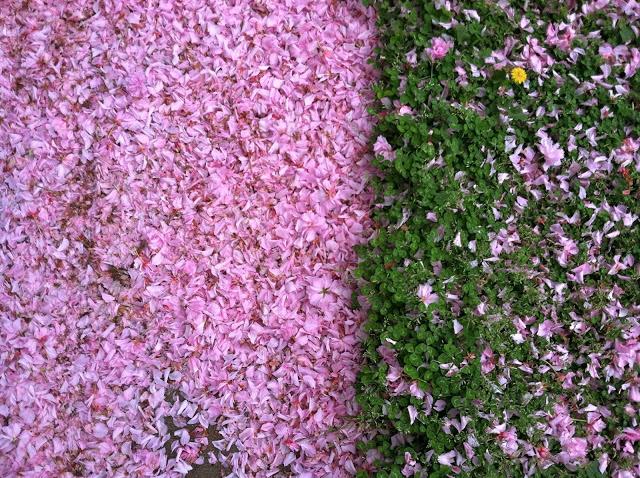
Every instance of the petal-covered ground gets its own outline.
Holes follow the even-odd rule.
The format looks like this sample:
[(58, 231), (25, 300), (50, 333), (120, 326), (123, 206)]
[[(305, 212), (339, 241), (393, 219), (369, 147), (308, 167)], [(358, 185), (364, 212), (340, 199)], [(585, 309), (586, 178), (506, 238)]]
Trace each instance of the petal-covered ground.
[(134, 476), (182, 476), (193, 463), (222, 461), (237, 476), (340, 476), (352, 474), (357, 430), (351, 422), (360, 315), (351, 311), (349, 272), (356, 260), (352, 246), (367, 239), (369, 196), (366, 192), (366, 145), (371, 127), (365, 96), (374, 71), (366, 64), (374, 44), (373, 13), (354, 0), (190, 1), (4, 2), (0, 19), (0, 340), (0, 474), (7, 477)]
[(378, 433), (368, 445), (375, 476), (486, 478), (640, 478), (640, 100), (640, 3), (635, 0), (498, 0), (376, 0), (380, 45), (374, 62), (382, 74), (375, 88), (379, 100), (373, 163), (383, 176), (375, 187), (377, 208), (371, 217), (377, 231), (366, 248), (361, 248), (357, 275), (370, 305), (366, 330), (370, 332), (362, 344), (364, 363), (356, 387), (363, 418), (386, 433)]

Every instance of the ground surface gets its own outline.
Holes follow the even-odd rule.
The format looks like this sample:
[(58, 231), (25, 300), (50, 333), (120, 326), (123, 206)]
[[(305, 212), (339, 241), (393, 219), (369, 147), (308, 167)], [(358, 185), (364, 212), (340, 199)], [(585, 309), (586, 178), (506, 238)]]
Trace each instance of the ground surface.
[[(366, 63), (373, 49), (373, 15), (356, 1), (161, 1), (143, 2), (4, 2), (0, 22), (0, 317), (0, 475), (5, 476), (182, 476), (194, 462), (221, 461), (238, 476), (271, 476), (290, 471), (300, 476), (341, 476), (354, 470), (353, 389), (358, 353), (357, 329), (362, 317), (350, 311), (349, 271), (356, 261), (351, 247), (367, 238), (369, 197), (364, 191), (370, 123), (364, 95), (373, 73)], [(206, 439), (212, 427), (219, 431), (220, 440)]]

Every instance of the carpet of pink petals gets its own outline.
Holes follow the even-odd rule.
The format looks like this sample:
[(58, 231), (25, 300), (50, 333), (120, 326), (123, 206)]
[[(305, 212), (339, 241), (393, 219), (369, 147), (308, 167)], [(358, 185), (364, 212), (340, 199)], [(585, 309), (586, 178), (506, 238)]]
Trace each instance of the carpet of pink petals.
[[(102, 477), (183, 476), (197, 463), (221, 461), (233, 476), (346, 476), (355, 470), (354, 380), (357, 367), (360, 314), (352, 312), (349, 273), (356, 260), (352, 245), (365, 241), (369, 229), (366, 147), (371, 128), (365, 93), (374, 73), (367, 63), (375, 42), (373, 13), (354, 0), (104, 1), (2, 2), (0, 21), (0, 459), (0, 477)], [(206, 428), (217, 429), (221, 438), (207, 445)], [(178, 430), (167, 428), (170, 416)]]

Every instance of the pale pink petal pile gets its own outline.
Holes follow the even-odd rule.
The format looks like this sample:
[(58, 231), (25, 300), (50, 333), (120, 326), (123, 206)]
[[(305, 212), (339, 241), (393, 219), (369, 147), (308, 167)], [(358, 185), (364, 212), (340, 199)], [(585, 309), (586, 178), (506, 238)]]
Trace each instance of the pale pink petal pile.
[[(367, 63), (375, 43), (373, 12), (354, 0), (270, 0), (51, 2), (4, 2), (0, 16), (0, 415), (0, 475), (30, 477), (183, 477), (195, 462), (222, 460), (234, 476), (349, 476), (355, 471), (354, 381), (357, 370), (360, 314), (352, 311), (350, 271), (356, 262), (353, 246), (366, 240), (369, 231), (366, 151), (372, 120), (367, 114), (368, 88), (374, 73)], [(213, 443), (215, 450), (205, 458), (206, 428), (218, 430), (222, 438)], [(178, 428), (170, 434), (165, 418), (172, 417)]]

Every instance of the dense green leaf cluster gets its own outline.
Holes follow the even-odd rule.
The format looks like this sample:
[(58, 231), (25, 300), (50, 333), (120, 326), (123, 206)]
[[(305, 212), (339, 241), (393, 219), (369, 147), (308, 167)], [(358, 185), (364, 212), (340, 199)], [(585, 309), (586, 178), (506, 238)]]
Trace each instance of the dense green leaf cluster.
[[(507, 70), (488, 67), (485, 59), (505, 47), (505, 38), (534, 37), (544, 44), (546, 32), (540, 27), (526, 33), (519, 25), (520, 18), (558, 23), (567, 19), (565, 1), (510, 2), (516, 10), (515, 21), (492, 1), (457, 1), (460, 10), (475, 10), (481, 21), (467, 19), (450, 29), (443, 28), (455, 15), (427, 0), (381, 0), (374, 3), (379, 17), (380, 43), (375, 63), (382, 75), (374, 89), (378, 102), (375, 112), (379, 118), (375, 137), (384, 136), (395, 152), (395, 160), (374, 159), (380, 175), (371, 182), (381, 205), (374, 213), (377, 235), (358, 251), (362, 261), (356, 273), (369, 304), (363, 366), (357, 386), (363, 421), (380, 432), (362, 448), (377, 451), (375, 464), (360, 472), (361, 476), (400, 477), (409, 452), (429, 478), (450, 476), (453, 467), (438, 463), (435, 457), (462, 446), (472, 433), (479, 445), (472, 471), (456, 470), (456, 476), (491, 477), (523, 477), (523, 469), (501, 451), (483, 416), (509, 416), (509, 422), (532, 443), (541, 438), (533, 413), (552, 410), (551, 396), (563, 396), (562, 372), (552, 369), (544, 373), (535, 368), (541, 359), (531, 350), (551, 347), (547, 338), (533, 337), (519, 344), (513, 341), (513, 317), (529, 317), (539, 325), (552, 311), (568, 330), (576, 316), (589, 318), (595, 327), (583, 335), (573, 335), (563, 344), (572, 356), (598, 350), (599, 343), (619, 337), (621, 327), (612, 322), (605, 331), (596, 312), (609, 304), (607, 295), (618, 279), (603, 269), (588, 277), (596, 291), (579, 300), (582, 285), (567, 281), (567, 267), (559, 266), (553, 245), (547, 241), (558, 215), (579, 213), (583, 220), (564, 228), (566, 235), (577, 239), (581, 249), (568, 266), (571, 270), (592, 257), (581, 239), (602, 228), (610, 218), (602, 212), (590, 223), (585, 222), (593, 213), (579, 193), (584, 184), (574, 177), (567, 180), (569, 193), (535, 196), (515, 169), (504, 144), (512, 136), (516, 144), (535, 146), (540, 140), (536, 134), (543, 127), (566, 151), (565, 163), (580, 162), (579, 149), (592, 147), (587, 138), (576, 134), (577, 124), (584, 131), (597, 126), (598, 150), (608, 153), (618, 148), (626, 137), (640, 135), (637, 110), (640, 74), (630, 79), (631, 93), (614, 97), (606, 87), (598, 84), (586, 94), (579, 89), (580, 83), (602, 72), (598, 44), (636, 42), (635, 34), (623, 18), (615, 27), (604, 11), (585, 17), (583, 31), (599, 31), (600, 38), (577, 38), (573, 45), (586, 51), (573, 62), (564, 62), (566, 52), (547, 46), (557, 60), (552, 75), (542, 78), (528, 69), (529, 88), (512, 83)], [(631, 171), (626, 182), (615, 170), (610, 174), (595, 175), (584, 190), (592, 201), (603, 199), (637, 212), (638, 188), (629, 191), (629, 181), (638, 183), (638, 173)], [(380, 345), (393, 350), (404, 374), (401, 380), (417, 383), (422, 391), (447, 404), (441, 411), (421, 413), (412, 425), (408, 407), (423, 408), (423, 400), (409, 393), (393, 394), (388, 383), (389, 364), (380, 356)], [(603, 435), (610, 439), (632, 420), (622, 412), (628, 398), (608, 395), (606, 386), (584, 389), (583, 403), (608, 403), (615, 413)], [(501, 387), (498, 374), (481, 372), (480, 356), (487, 347), (511, 364), (516, 361), (533, 366), (532, 374), (510, 366), (507, 386)], [(617, 254), (640, 256), (637, 222), (614, 239), (604, 239), (601, 249), (608, 259)], [(405, 59), (410, 50), (424, 51), (435, 37), (445, 34), (453, 38), (456, 49), (438, 61), (421, 60), (413, 68)], [(538, 471), (536, 477), (601, 477), (593, 454), (575, 472), (556, 465)], [(519, 238), (518, 246), (501, 254), (499, 262), (487, 262), (495, 235), (515, 227)], [(463, 432), (443, 433), (443, 422), (452, 411), (473, 420)], [(542, 277), (566, 285), (566, 294), (573, 299), (558, 303), (542, 284)], [(624, 304), (640, 304), (637, 268), (625, 287)], [(429, 282), (440, 299), (426, 308), (417, 295), (418, 286)], [(410, 106), (414, 114), (398, 114), (398, 105)], [(546, 393), (533, 394), (532, 383), (540, 383)], [(467, 70), (466, 82), (461, 81), (456, 65)], [(460, 372), (452, 374), (442, 364), (455, 364)], [(577, 148), (571, 152), (566, 147), (574, 134)], [(613, 114), (601, 119), (603, 104)], [(463, 327), (457, 334), (454, 330), (454, 319)], [(539, 108), (558, 115), (535, 114)], [(471, 64), (482, 73), (473, 75)], [(487, 312), (478, 314), (480, 304)]]

